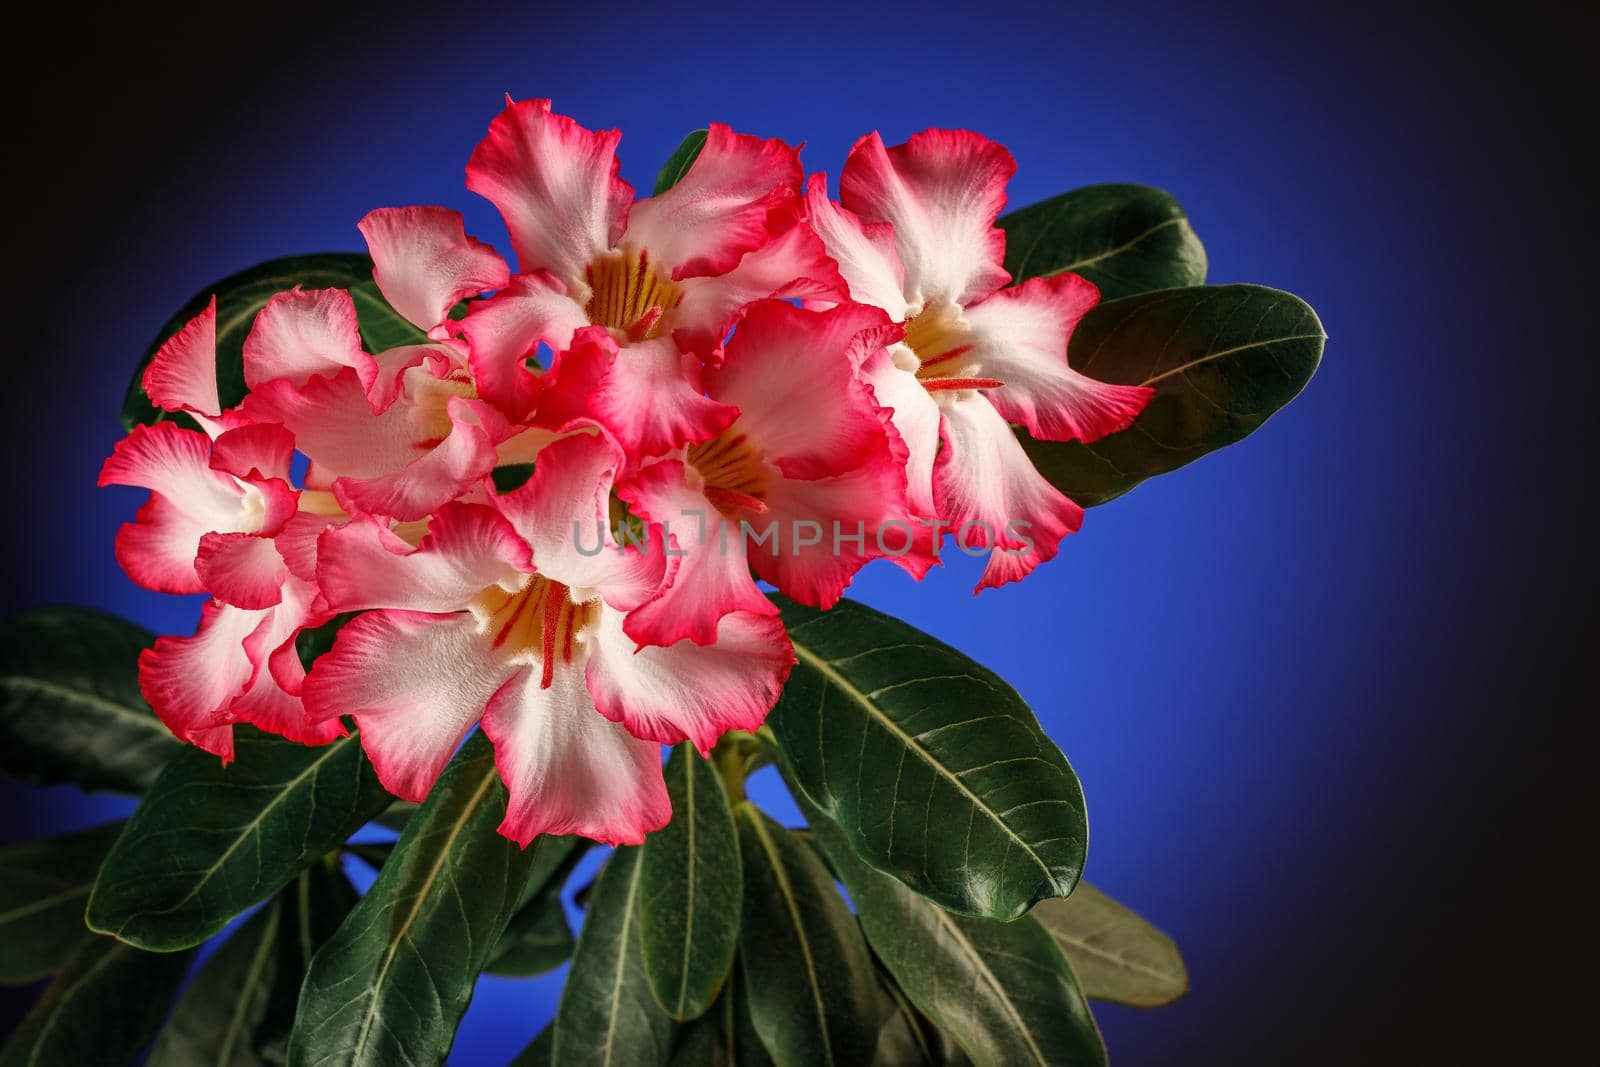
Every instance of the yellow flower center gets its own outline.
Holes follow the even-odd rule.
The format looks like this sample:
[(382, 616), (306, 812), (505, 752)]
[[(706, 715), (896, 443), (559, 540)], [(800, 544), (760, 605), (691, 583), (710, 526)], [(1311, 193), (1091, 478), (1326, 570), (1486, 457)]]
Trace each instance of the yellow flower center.
[(730, 517), (741, 511), (765, 512), (764, 497), (771, 485), (772, 471), (762, 459), (758, 449), (734, 425), (710, 440), (688, 447), (686, 459), (703, 483), (702, 492), (719, 511)]
[(624, 334), (628, 339), (636, 342), (655, 338), (665, 332), (664, 322), (667, 314), (682, 301), (682, 288), (654, 266), (644, 249), (625, 247), (604, 253), (587, 267), (586, 277), (591, 293), (585, 309), (590, 322)]
[(575, 601), (568, 586), (535, 574), (518, 591), (508, 592), (500, 586), (492, 586), (481, 592), (471, 606), (493, 648), (503, 656), (542, 664), (542, 687), (550, 687), (557, 662), (571, 663), (579, 637), (599, 618), (598, 598), (582, 602)]

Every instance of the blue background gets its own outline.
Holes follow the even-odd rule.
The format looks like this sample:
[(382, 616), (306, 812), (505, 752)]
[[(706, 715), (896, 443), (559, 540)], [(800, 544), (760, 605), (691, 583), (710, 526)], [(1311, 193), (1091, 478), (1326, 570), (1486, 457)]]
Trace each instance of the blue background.
[[(198, 606), (138, 589), (116, 568), (111, 540), (141, 494), (93, 488), (131, 367), (164, 318), (210, 281), (274, 255), (361, 247), (353, 223), (372, 206), (438, 202), (465, 211), (469, 230), (509, 251), (497, 216), (462, 186), (463, 164), (506, 94), (544, 96), (588, 126), (622, 128), (623, 175), (643, 190), (684, 133), (711, 120), (799, 142), (809, 169), (836, 174), (853, 139), (876, 127), (891, 144), (928, 125), (972, 127), (1010, 146), (1020, 166), (1009, 195), (1018, 206), (1085, 184), (1123, 180), (1165, 187), (1183, 202), (1210, 255), (1212, 282), (1256, 281), (1299, 293), (1319, 311), (1330, 336), (1322, 368), (1303, 396), (1245, 442), (1094, 510), (1057, 559), (1022, 585), (971, 597), (979, 567), (957, 555), (918, 587), (886, 564), (864, 572), (853, 594), (952, 643), (1013, 682), (1082, 775), (1093, 825), (1087, 877), (1170, 931), (1184, 949), (1195, 988), (1178, 1006), (1151, 1013), (1097, 1009), (1117, 1063), (1424, 1062), (1451, 1049), (1530, 1048), (1567, 988), (1549, 970), (1567, 949), (1559, 846), (1580, 756), (1577, 711), (1592, 706), (1592, 575), (1579, 559), (1588, 467), (1580, 430), (1592, 383), (1576, 238), (1593, 229), (1590, 198), (1561, 173), (1581, 42), (1593, 24), (1526, 6), (1516, 25), (1354, 11), (1180, 5), (944, 5), (934, 3), (753, 10), (747, 5), (396, 10), (383, 18), (327, 14), (233, 28), (197, 14), (154, 34), (143, 23), (87, 29), (59, 54), (57, 102), (25, 120), (7, 257), (13, 285), (5, 608), (65, 601), (98, 605), (163, 632), (189, 631)], [(560, 976), (480, 984), (451, 1062), (504, 1062), (551, 1016)], [(127, 810), (122, 800), (2, 785), (7, 839), (57, 832)]]

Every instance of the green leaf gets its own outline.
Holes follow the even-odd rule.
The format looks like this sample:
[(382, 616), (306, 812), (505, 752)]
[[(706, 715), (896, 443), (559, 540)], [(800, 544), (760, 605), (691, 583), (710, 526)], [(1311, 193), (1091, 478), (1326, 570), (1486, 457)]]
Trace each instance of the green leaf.
[(668, 1014), (681, 1021), (705, 1013), (727, 977), (738, 942), (742, 889), (737, 833), (726, 793), (713, 766), (685, 743), (676, 748), (665, 767), (665, 778), (674, 816), (668, 826), (648, 836), (643, 848), (639, 917), (644, 969), (655, 997)]
[(291, 1065), (436, 1064), (444, 1062), (477, 979), (521, 899), (537, 850), (523, 850), (496, 831), (506, 812), (506, 794), (495, 770), (492, 745), (480, 730), (464, 744), (406, 828), (370, 890), (315, 957), (302, 989), (288, 1060)]
[(1071, 271), (1099, 286), (1102, 300), (1111, 300), (1152, 290), (1201, 285), (1205, 282), (1207, 263), (1205, 251), (1176, 200), (1162, 190), (1131, 184), (1105, 184), (1078, 189), (1009, 213), (997, 221), (1006, 234), (1005, 267), (1015, 282)]
[(575, 837), (544, 836), (537, 839), (530, 847), (535, 853), (520, 906), (508, 924), (486, 968), (490, 973), (512, 976), (534, 976), (553, 969), (570, 956), (575, 944), (560, 897), (565, 882), (590, 845), (590, 841)]
[(143, 948), (166, 951), (197, 945), (219, 931), (235, 916), (288, 884), (300, 870), (337, 846), (390, 802), (353, 734), (320, 748), (305, 747), (243, 726), (235, 726), (236, 763), (224, 767), (216, 757), (193, 747), (182, 753), (152, 785), (105, 862), (87, 908), (89, 927)]
[(143, 792), (167, 762), (185, 748), (151, 712), (138, 689), (137, 657), (155, 638), (140, 627), (95, 610), (78, 607), (48, 607), (0, 622), (0, 770), (33, 785), (51, 785), (70, 782), (85, 788)]
[(1189, 991), (1188, 975), (1176, 943), (1130, 909), (1089, 884), (1081, 882), (1070, 898), (1042, 901), (1032, 912), (1060, 945), (1088, 997), (1139, 1007), (1157, 1007), (1172, 1003)]
[(889, 1016), (880, 1032), (874, 1063), (878, 1067), (942, 1067), (945, 1059), (940, 1034), (915, 1008), (891, 976), (880, 975), (881, 988), (890, 1007)]
[(300, 286), (306, 289), (348, 288), (355, 303), (364, 345), (374, 353), (402, 345), (425, 343), (426, 335), (388, 306), (372, 279), (373, 263), (368, 256), (358, 253), (324, 253), (273, 259), (218, 281), (194, 296), (163, 326), (141, 360), (126, 393), (121, 417), (125, 429), (170, 419), (171, 415), (154, 406), (142, 390), (143, 371), (163, 343), (205, 308), (214, 294), (217, 299), (217, 381), (223, 407), (235, 406), (245, 395), (242, 348), (257, 314), (272, 295)]
[(867, 1063), (877, 1042), (881, 1018), (877, 981), (865, 942), (830, 874), (809, 845), (781, 827), (746, 801), (735, 808), (745, 875), (743, 918), (739, 947), (743, 985), (754, 1027), (778, 1067)]
[(56, 838), (26, 842), (0, 850), (0, 961), (0, 984), (26, 984), (60, 970), (80, 945), (93, 936), (84, 923), (83, 910), (103, 858), (122, 829), (122, 823), (113, 823)]
[(1082, 869), (1087, 833), (1082, 791), (1074, 772), (1020, 696), (1000, 678), (945, 644), (891, 617), (845, 599), (826, 614), (774, 596), (793, 641), (798, 662), (768, 723), (799, 784), (815, 804), (839, 824), (855, 851), (866, 861), (950, 910), (1002, 920), (1016, 918), (1038, 900), (1070, 893)]
[(1039, 921), (1029, 915), (1006, 923), (949, 913), (859, 861), (839, 828), (802, 796), (796, 796), (821, 846), (833, 859), (874, 952), (918, 1011), (951, 1035), (979, 1067), (1055, 1067), (1104, 1067), (1105, 1051), (1086, 1001), (1061, 950)]
[(665, 162), (658, 173), (653, 195), (660, 195), (673, 187), (687, 174), (706, 143), (708, 131), (703, 129), (691, 132)]
[(299, 873), (293, 882), (240, 926), (202, 966), (184, 992), (150, 1055), (148, 1067), (262, 1067), (282, 1063), (302, 981), (315, 951), (334, 932), (356, 902), (356, 892), (339, 870), (320, 862)]
[(136, 1062), (138, 1052), (147, 1044), (161, 1022), (189, 966), (189, 953), (157, 954), (144, 952), (109, 938), (92, 937), (83, 944), (0, 1050), (0, 1067), (82, 1067), (93, 1064), (124, 1064)]
[(705, 1014), (681, 1027), (671, 1063), (672, 1067), (771, 1067), (772, 1061), (754, 1030), (736, 965), (720, 994)]
[(613, 853), (598, 878), (556, 1014), (552, 1062), (560, 1067), (591, 1064), (606, 1067), (646, 1067), (668, 1063), (676, 1026), (652, 997), (642, 966), (637, 912), (642, 870), (639, 848), (619, 848)]
[(1154, 292), (1097, 305), (1076, 327), (1069, 346), (1069, 363), (1081, 372), (1108, 383), (1150, 385), (1157, 393), (1130, 428), (1092, 443), (1035, 441), (1018, 429), (1019, 438), (1039, 471), (1065, 494), (1086, 507), (1112, 500), (1151, 476), (1171, 471), (1250, 434), (1301, 391), (1320, 364), (1325, 338), (1322, 324), (1310, 306), (1291, 294), (1255, 285), (1229, 285)]

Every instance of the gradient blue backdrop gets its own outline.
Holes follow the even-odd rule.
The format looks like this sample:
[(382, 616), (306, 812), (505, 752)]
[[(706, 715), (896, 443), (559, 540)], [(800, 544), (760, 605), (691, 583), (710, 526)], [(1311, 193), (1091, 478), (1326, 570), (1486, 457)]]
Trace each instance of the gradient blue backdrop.
[[(957, 555), (919, 587), (885, 564), (863, 573), (853, 594), (952, 643), (1013, 682), (1072, 760), (1086, 787), (1093, 830), (1087, 876), (1170, 931), (1185, 950), (1195, 990), (1180, 1006), (1154, 1013), (1098, 1011), (1118, 1063), (1309, 1062), (1330, 1047), (1365, 1048), (1350, 1018), (1399, 1027), (1409, 1011), (1385, 982), (1410, 973), (1483, 867), (1480, 851), (1515, 852), (1493, 815), (1546, 757), (1528, 746), (1550, 733), (1535, 655), (1559, 660), (1575, 639), (1527, 594), (1552, 595), (1553, 567), (1577, 554), (1577, 525), (1519, 504), (1583, 486), (1575, 423), (1547, 417), (1584, 379), (1553, 370), (1564, 343), (1539, 245), (1556, 227), (1555, 199), (1534, 152), (1544, 119), (1516, 102), (1538, 93), (1494, 68), (1491, 26), (1264, 9), (1198, 12), (1183, 4), (949, 5), (934, 3), (768, 11), (721, 5), (396, 12), (383, 26), (330, 16), (267, 29), (247, 61), (151, 120), (132, 169), (113, 160), (68, 160), (111, 178), (101, 196), (59, 207), (68, 306), (33, 321), (38, 357), (16, 352), (28, 384), (12, 413), (24, 462), (15, 465), (7, 609), (63, 600), (99, 605), (163, 632), (191, 628), (197, 605), (138, 590), (117, 570), (110, 544), (140, 494), (92, 487), (131, 366), (161, 321), (207, 282), (273, 255), (360, 247), (353, 223), (372, 206), (438, 202), (466, 212), (469, 231), (507, 247), (495, 212), (462, 187), (463, 164), (506, 94), (549, 97), (588, 126), (622, 128), (623, 175), (642, 189), (684, 133), (711, 120), (805, 144), (806, 165), (835, 175), (853, 139), (876, 127), (891, 144), (928, 125), (972, 127), (1010, 146), (1019, 164), (1010, 199), (1019, 206), (1083, 184), (1124, 180), (1163, 187), (1180, 198), (1208, 249), (1212, 282), (1256, 281), (1297, 292), (1319, 310), (1330, 336), (1323, 367), (1304, 395), (1245, 442), (1095, 510), (1055, 561), (1022, 585), (972, 598), (978, 567)], [(560, 976), (482, 982), (461, 1030), (452, 1063), (505, 1061), (552, 1015)], [(12, 838), (68, 828), (127, 809), (122, 801), (4, 787)]]

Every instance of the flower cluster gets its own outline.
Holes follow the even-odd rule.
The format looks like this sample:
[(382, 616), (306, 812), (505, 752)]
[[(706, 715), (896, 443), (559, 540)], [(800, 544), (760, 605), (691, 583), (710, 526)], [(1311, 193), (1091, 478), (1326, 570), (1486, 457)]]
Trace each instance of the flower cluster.
[[(228, 760), (241, 721), (309, 745), (342, 737), (349, 716), (383, 784), (398, 797), (420, 801), (475, 724), (491, 738), (510, 802), (501, 832), (524, 844), (544, 832), (633, 844), (670, 818), (659, 746), (688, 740), (706, 752), (726, 730), (755, 730), (773, 706), (795, 659), (763, 581), (804, 604), (829, 608), (866, 561), (888, 557), (919, 579), (936, 563), (945, 537), (990, 556), (978, 588), (1016, 581), (1054, 554), (1083, 512), (1036, 473), (1010, 426), (1050, 440), (1091, 440), (1129, 425), (1150, 391), (1093, 381), (1067, 365), (1067, 339), (1099, 294), (1086, 280), (1065, 273), (1008, 288), (998, 218), (1014, 163), (1005, 148), (967, 131), (928, 130), (891, 149), (872, 133), (850, 151), (834, 201), (822, 173), (804, 180), (797, 148), (712, 125), (694, 164), (668, 192), (640, 200), (618, 174), (617, 131), (590, 131), (535, 100), (509, 104), (469, 160), (466, 185), (495, 204), (508, 226), (517, 272), (443, 207), (380, 209), (360, 222), (385, 300), (419, 330), (417, 344), (366, 352), (349, 290), (294, 290), (274, 295), (256, 317), (242, 352), (246, 399), (224, 411), (216, 382), (216, 301), (161, 347), (143, 379), (150, 400), (200, 428), (164, 421), (134, 430), (106, 462), (100, 482), (149, 488), (149, 501), (116, 540), (127, 573), (154, 591), (210, 594), (193, 637), (162, 637), (140, 660), (141, 687), (174, 734)], [(332, 648), (304, 671), (295, 638), (349, 612)], [(529, 465), (532, 473), (515, 489), (493, 472)]]

